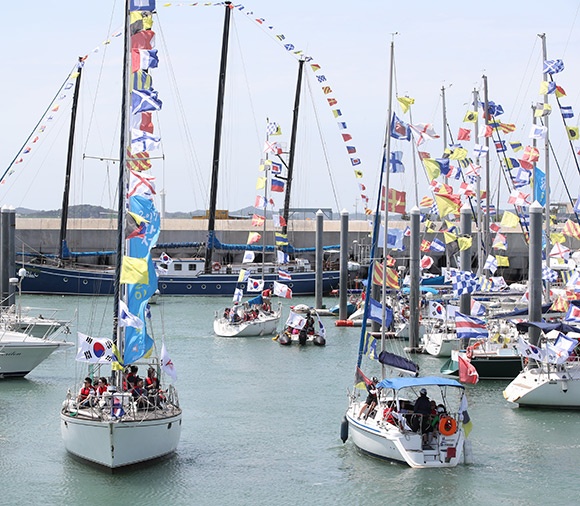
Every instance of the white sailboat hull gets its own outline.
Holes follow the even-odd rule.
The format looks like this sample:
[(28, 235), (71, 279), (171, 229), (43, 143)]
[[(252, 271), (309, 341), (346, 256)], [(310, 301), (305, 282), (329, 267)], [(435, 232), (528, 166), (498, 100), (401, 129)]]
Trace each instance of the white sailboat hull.
[(446, 333), (426, 333), (423, 338), (424, 343), (423, 347), (425, 352), (431, 355), (439, 357), (451, 357), (452, 351), (459, 350), (460, 341), (455, 333), (450, 334)]
[(112, 469), (136, 464), (163, 457), (172, 453), (176, 450), (181, 435), (181, 421), (182, 415), (180, 411), (173, 416), (160, 418), (115, 421), (109, 420), (89, 420), (61, 413), (61, 434), (66, 450), (75, 456), (87, 461)]
[(71, 344), (63, 341), (50, 341), (29, 336), (18, 332), (10, 331), (5, 331), (0, 334), (0, 378), (11, 377), (22, 377), (28, 374), (51, 354), (60, 347), (64, 347), (71, 346)]
[(383, 421), (378, 413), (375, 418), (358, 419), (358, 415), (362, 406), (361, 402), (352, 402), (345, 416), (348, 422), (349, 437), (358, 448), (365, 453), (383, 459), (390, 460), (406, 464), (413, 468), (453, 467), (465, 463), (464, 450), (465, 440), (463, 430), (459, 427), (456, 433), (451, 436), (438, 435), (432, 441), (429, 448), (422, 449), (422, 434), (405, 430)]
[(233, 323), (222, 317), (217, 317), (214, 321), (214, 330), (215, 334), (221, 337), (246, 337), (274, 335), (277, 330), (281, 315), (281, 308), (270, 315), (266, 315), (262, 314), (257, 318), (253, 320), (245, 322)]
[(507, 386), (503, 393), (507, 401), (521, 406), (561, 408), (570, 409), (580, 409), (580, 364), (575, 363), (567, 365), (556, 370), (548, 370), (545, 366), (537, 368), (530, 368), (523, 371)]

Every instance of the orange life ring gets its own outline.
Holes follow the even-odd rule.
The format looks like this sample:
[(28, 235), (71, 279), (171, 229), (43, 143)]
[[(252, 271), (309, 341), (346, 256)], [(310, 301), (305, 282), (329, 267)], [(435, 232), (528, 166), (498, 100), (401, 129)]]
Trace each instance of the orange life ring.
[(457, 430), (457, 423), (455, 419), (448, 416), (443, 416), (440, 420), (438, 427), (439, 431), (442, 435), (449, 436), (455, 434)]
[(218, 262), (214, 262), (212, 265), (213, 270), (217, 272), (217, 271), (221, 270), (222, 265)]

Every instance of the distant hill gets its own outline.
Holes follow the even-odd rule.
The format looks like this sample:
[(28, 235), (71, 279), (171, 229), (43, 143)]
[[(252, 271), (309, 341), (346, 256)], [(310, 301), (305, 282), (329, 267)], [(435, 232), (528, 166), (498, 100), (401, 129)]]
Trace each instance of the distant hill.
[[(100, 218), (100, 219), (114, 217), (117, 215), (116, 211), (99, 206), (87, 205), (77, 205), (69, 207), (69, 219), (79, 218), (83, 219)], [(61, 210), (36, 210), (19, 207), (16, 211), (17, 216), (29, 218), (60, 218), (61, 214)], [(195, 212), (180, 212), (166, 213), (166, 218), (181, 219), (188, 219), (197, 214), (202, 212), (199, 211)]]

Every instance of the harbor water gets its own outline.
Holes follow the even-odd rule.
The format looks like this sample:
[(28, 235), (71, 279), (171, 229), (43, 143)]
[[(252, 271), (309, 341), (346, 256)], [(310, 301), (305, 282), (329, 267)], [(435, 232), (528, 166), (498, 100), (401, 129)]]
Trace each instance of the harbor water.
[[(350, 440), (344, 445), (340, 439), (340, 423), (347, 406), (347, 388), (352, 388), (360, 328), (335, 328), (332, 319), (326, 317), (327, 347), (282, 347), (270, 337), (230, 339), (214, 337), (212, 329), (213, 314), (228, 305), (229, 299), (164, 297), (151, 311), (163, 314), (167, 347), (178, 372), (177, 386), (183, 411), (182, 438), (176, 455), (163, 461), (111, 474), (75, 460), (65, 452), (60, 435), (59, 410), (68, 388), (79, 389), (79, 370), (74, 349), (57, 351), (24, 379), (0, 380), (0, 505), (104, 505), (108, 504), (145, 505), (367, 505), (390, 504), (417, 505), (472, 505), (577, 504), (577, 465), (580, 455), (580, 416), (579, 412), (520, 409), (509, 405), (501, 396), (507, 381), (483, 381), (469, 388), (469, 411), (474, 426), (470, 436), (473, 448), (473, 464), (450, 469), (416, 470), (370, 458), (358, 452)], [(90, 316), (92, 300), (72, 297), (23, 297), (23, 306), (62, 308), (60, 316), (72, 318), (78, 307), (78, 320), (67, 339), (72, 340)], [(444, 359), (416, 355), (423, 374), (437, 374)], [(284, 301), (286, 318), (290, 304), (314, 302), (310, 297)], [(366, 373), (379, 375), (379, 366)], [(104, 297), (99, 304), (111, 304)], [(325, 299), (328, 306), (336, 301)]]

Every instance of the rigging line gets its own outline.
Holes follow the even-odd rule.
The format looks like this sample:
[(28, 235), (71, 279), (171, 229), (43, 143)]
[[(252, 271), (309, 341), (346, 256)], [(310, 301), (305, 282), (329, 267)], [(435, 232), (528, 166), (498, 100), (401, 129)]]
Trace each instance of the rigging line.
[[(533, 79), (527, 79), (526, 76), (532, 64), (531, 62), (535, 55), (536, 62), (538, 58), (538, 53), (536, 49), (538, 39), (537, 36), (534, 40), (534, 43), (527, 62), (525, 70), (520, 81), (520, 84), (516, 94), (516, 102), (517, 104), (517, 99), (521, 94), (525, 82), (527, 85), (525, 91), (525, 95), (527, 96)], [(520, 117), (522, 113), (523, 108), (526, 104), (522, 101), (517, 112), (515, 116), (515, 123), (518, 123)]]
[(568, 34), (565, 45), (564, 46), (563, 57), (564, 57), (570, 42), (571, 37), (574, 32), (574, 25), (575, 27), (577, 17), (580, 10), (580, 2), (578, 5), (572, 21), (572, 25)]
[[(171, 91), (175, 99), (180, 123), (183, 129), (180, 133), (185, 139), (184, 146), (187, 156), (188, 161), (193, 169), (196, 179), (191, 180), (194, 195), (200, 186), (198, 182), (206, 180), (206, 175), (202, 174), (201, 166), (190, 129), (186, 120), (185, 107), (179, 89), (173, 64), (169, 53), (161, 21), (156, 14), (156, 36), (160, 36), (162, 42), (163, 56), (166, 63), (165, 67), (171, 83)], [(208, 208), (208, 200), (209, 196), (206, 192), (202, 192), (198, 197), (204, 204), (204, 208)], [(161, 122), (157, 121), (158, 127), (161, 130)]]
[(319, 135), (321, 142), (323, 153), (330, 182), (335, 203), (337, 207), (337, 211), (340, 213), (341, 209), (334, 180), (332, 176), (329, 159), (327, 147), (326, 143), (324, 141), (317, 108), (315, 101), (313, 100), (312, 87), (311, 83), (310, 78), (307, 78), (306, 81), (311, 100), (312, 107), (314, 114)]
[(561, 178), (563, 182), (564, 188), (568, 196), (569, 201), (572, 206), (575, 215), (578, 223), (580, 223), (580, 219), (578, 213), (574, 209), (574, 202), (575, 202), (572, 198), (567, 184), (562, 171), (561, 166), (556, 156), (553, 146), (551, 142), (549, 142), (549, 147), (559, 172)]
[(49, 103), (48, 107), (45, 110), (29, 135), (26, 140), (18, 150), (16, 154), (4, 172), (0, 177), (0, 182), (2, 182), (7, 174), (10, 170), (14, 164), (20, 154), (29, 142), (32, 137), (50, 109), (53, 105), (56, 100), (60, 95), (71, 75), (77, 67), (78, 62), (71, 70), (53, 98)]
[[(505, 166), (505, 168), (500, 155), (496, 148), (496, 153), (500, 166), (500, 172), (503, 176), (508, 190), (513, 191), (514, 189), (510, 183), (513, 183), (513, 177), (511, 174), (511, 167), (507, 160), (506, 151), (503, 151), (503, 155)], [(527, 244), (529, 241), (529, 230), (521, 217), (524, 216), (524, 212), (521, 206), (514, 205), (514, 209), (518, 217), (520, 226), (526, 242)], [(502, 139), (498, 131), (493, 127), (497, 136), (498, 142), (505, 143), (506, 141)], [(490, 114), (491, 123), (496, 123), (496, 117)], [(494, 138), (492, 132), (492, 140), (496, 142)], [(496, 214), (500, 210), (496, 209)], [(499, 192), (499, 185), (498, 190)]]
[[(558, 105), (558, 107), (560, 111), (562, 120), (567, 133), (569, 143), (572, 153), (572, 157), (575, 163), (577, 169), (580, 175), (580, 167), (575, 151), (572, 141), (569, 136), (568, 133), (568, 126), (562, 113), (560, 98), (554, 93), (556, 96), (556, 101)], [(553, 76), (550, 73), (550, 78), (551, 82), (554, 82)], [(543, 119), (542, 122), (543, 124)]]
[[(262, 151), (261, 136), (260, 128), (258, 124), (259, 123), (256, 115), (254, 103), (250, 91), (250, 82), (247, 71), (247, 66), (245, 61), (243, 52), (239, 50), (240, 57), (242, 70), (245, 82), (250, 104), (250, 108), (252, 112), (252, 115), (258, 148), (260, 152)], [(242, 47), (240, 40), (239, 33), (236, 23), (232, 23), (237, 43), (237, 47), (240, 48)]]

